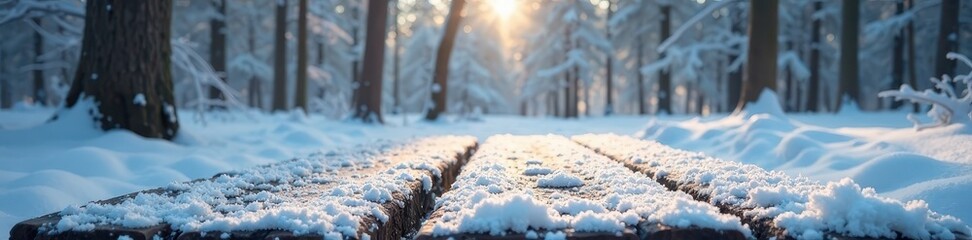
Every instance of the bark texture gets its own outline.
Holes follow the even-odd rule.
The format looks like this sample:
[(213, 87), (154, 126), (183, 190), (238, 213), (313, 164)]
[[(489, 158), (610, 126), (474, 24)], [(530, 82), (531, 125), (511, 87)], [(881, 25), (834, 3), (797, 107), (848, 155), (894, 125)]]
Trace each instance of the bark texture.
[(356, 109), (355, 117), (365, 122), (373, 122), (382, 123), (383, 121), (381, 113), (384, 54), (388, 13), (388, 0), (369, 0), (367, 19), (367, 23), (363, 64), (363, 69), (360, 83), (362, 84), (356, 89), (360, 92), (358, 95), (362, 101)]
[(777, 38), (779, 30), (778, 27), (778, 0), (762, 0), (758, 1), (750, 1), (750, 17), (748, 21), (749, 40), (748, 57), (745, 67), (743, 89), (736, 112), (743, 110), (747, 104), (757, 101), (763, 89), (771, 91), (776, 90), (778, 43)]
[(858, 42), (860, 11), (860, 4), (859, 0), (844, 0), (842, 3), (842, 23), (840, 39), (840, 47), (839, 74), (840, 90), (838, 96), (838, 102), (836, 110), (838, 111), (843, 102), (843, 98), (847, 97), (849, 101), (854, 101), (861, 107), (858, 54), (859, 49)]
[(459, 24), (461, 20), (461, 13), (465, 4), (465, 0), (453, 0), (451, 4), (450, 10), (444, 34), (440, 42), (437, 53), (434, 76), (434, 82), (438, 87), (438, 91), (432, 91), (432, 98), (434, 105), (425, 116), (426, 120), (436, 120), (440, 114), (444, 113), (447, 109), (448, 77), (449, 60), (452, 52)]
[(276, 25), (275, 30), (274, 53), (274, 75), (273, 88), (272, 111), (282, 111), (287, 109), (287, 94), (286, 61), (286, 40), (287, 24), (286, 20), (287, 10), (287, 0), (277, 0), (275, 21)]
[(294, 106), (301, 109), (306, 112), (307, 110), (307, 85), (308, 53), (307, 40), (308, 36), (307, 27), (308, 0), (300, 0), (299, 3), (297, 39), (297, 61), (295, 91)]
[(172, 2), (168, 0), (148, 1), (106, 0), (89, 0), (86, 4), (86, 13), (81, 56), (75, 77), (66, 101), (66, 106), (71, 108), (83, 99), (91, 99), (97, 103), (97, 112), (92, 111), (92, 116), (100, 125), (102, 129), (126, 129), (145, 137), (171, 139), (175, 136), (179, 128), (173, 93), (173, 87), (170, 69), (171, 60), (170, 29)]

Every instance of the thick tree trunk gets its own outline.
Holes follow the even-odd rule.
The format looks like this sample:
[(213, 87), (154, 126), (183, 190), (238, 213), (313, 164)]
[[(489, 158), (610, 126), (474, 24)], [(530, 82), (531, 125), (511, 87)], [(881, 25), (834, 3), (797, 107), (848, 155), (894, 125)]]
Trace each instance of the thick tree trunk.
[(860, 87), (858, 67), (858, 44), (860, 5), (859, 0), (844, 0), (842, 7), (842, 23), (840, 39), (840, 45), (839, 82), (840, 82), (838, 98), (839, 102), (836, 109), (838, 112), (843, 103), (842, 101), (845, 96), (851, 101), (857, 102), (858, 107), (862, 107), (861, 102)]
[(93, 117), (99, 122), (102, 129), (126, 129), (145, 137), (171, 139), (177, 134), (179, 126), (173, 93), (170, 65), (171, 46), (170, 41), (171, 1), (87, 0), (86, 13), (81, 55), (75, 77), (66, 101), (66, 106), (70, 108), (82, 100), (89, 100), (97, 102), (97, 112), (92, 112)]
[[(351, 76), (353, 92), (352, 94), (351, 105), (352, 109), (357, 112), (363, 102), (361, 94), (363, 92), (362, 87), (361, 80), (359, 76), (359, 60), (358, 56), (354, 56), (351, 65)], [(351, 12), (352, 24), (351, 31), (352, 43), (352, 47), (355, 53), (360, 40), (359, 36), (360, 10), (358, 6), (354, 6)]]
[[(210, 62), (214, 70), (219, 76), (221, 81), (225, 83), (227, 74), (226, 69), (226, 30), (225, 25), (227, 0), (212, 0), (213, 6), (222, 17), (222, 19), (214, 18), (210, 20)], [(218, 88), (210, 86), (209, 95), (210, 99), (219, 100), (226, 99), (222, 92)]]
[[(645, 96), (644, 75), (640, 71), (640, 69), (636, 69), (637, 97), (638, 105), (638, 113), (641, 115), (646, 115), (648, 112)], [(641, 37), (639, 35), (639, 41), (635, 44), (638, 44), (637, 48), (636, 59), (636, 67), (639, 68), (643, 65), (644, 45), (643, 41), (640, 41)]]
[[(915, 32), (914, 27), (914, 21), (909, 21), (905, 29), (906, 33), (907, 53), (908, 59), (907, 64), (908, 80), (908, 84), (915, 89), (920, 89), (917, 82), (916, 57), (914, 39)], [(904, 0), (906, 4), (907, 9), (911, 9), (913, 7), (914, 1), (912, 0)], [(916, 113), (920, 111), (920, 105), (914, 102), (912, 111)]]
[(438, 91), (432, 91), (432, 99), (434, 103), (433, 108), (428, 111), (425, 117), (426, 120), (434, 121), (447, 109), (448, 75), (449, 62), (456, 36), (459, 24), (461, 20), (461, 13), (465, 4), (465, 0), (453, 0), (451, 5), (445, 30), (438, 47), (435, 66), (434, 79), (435, 84), (438, 85)]
[(959, 14), (960, 4), (959, 0), (942, 0), (941, 6), (939, 30), (937, 40), (937, 49), (935, 59), (935, 71), (933, 77), (940, 78), (945, 74), (954, 76), (956, 66), (955, 61), (946, 59), (946, 54), (950, 52), (957, 52), (959, 30)]
[(368, 71), (362, 71), (361, 85), (358, 87), (360, 97), (362, 101), (356, 112), (355, 117), (367, 123), (374, 122), (379, 123), (383, 123), (383, 119), (381, 113), (382, 86), (385, 42), (388, 13), (388, 0), (369, 0), (369, 8), (367, 16), (367, 26), (366, 31), (364, 59), (363, 58), (364, 67)]
[[(661, 113), (672, 114), (671, 101), (672, 97), (671, 88), (671, 79), (668, 67), (666, 67), (658, 73), (659, 77), (658, 81), (659, 89), (657, 94), (658, 102), (658, 106), (657, 113)], [(660, 8), (663, 15), (660, 28), (661, 28), (659, 41), (663, 42), (670, 36), (671, 16), (671, 5), (664, 5)], [(659, 57), (659, 59), (663, 59), (666, 57), (666, 53), (662, 52)]]
[[(248, 104), (252, 107), (259, 109), (263, 109), (262, 100), (261, 83), (255, 73), (249, 78), (248, 95)], [(249, 53), (255, 56), (256, 55), (255, 34), (255, 24), (252, 23), (248, 25), (247, 45)]]
[(775, 91), (776, 87), (777, 62), (778, 48), (778, 0), (763, 0), (759, 1), (750, 1), (750, 17), (748, 21), (749, 42), (748, 57), (745, 67), (745, 78), (739, 104), (737, 104), (736, 112), (740, 112), (745, 108), (747, 104), (757, 101), (762, 91), (766, 90)]
[(287, 98), (286, 55), (287, 9), (287, 0), (278, 0), (276, 5), (275, 28), (274, 59), (274, 71), (273, 98), (271, 107), (272, 111), (283, 111), (287, 109)]
[[(608, 55), (606, 61), (606, 100), (604, 114), (605, 116), (609, 116), (613, 114), (614, 110), (613, 103), (613, 90), (612, 86), (613, 82), (613, 60), (614, 54), (612, 50)], [(613, 15), (614, 11), (614, 7), (613, 1), (609, 0), (608, 2), (607, 15), (607, 19), (611, 19)], [(605, 27), (608, 41), (612, 41), (612, 35), (610, 26)], [(588, 108), (590, 106), (585, 106)]]
[(0, 48), (0, 108), (10, 108), (12, 105), (12, 101), (11, 90), (10, 80), (7, 74), (5, 62), (7, 56), (5, 51), (4, 53), (4, 49)]
[[(808, 84), (807, 107), (807, 111), (812, 112), (819, 112), (820, 110), (819, 104), (820, 88), (820, 47), (821, 43), (820, 39), (821, 23), (821, 19), (814, 18), (812, 21), (811, 33), (810, 54), (809, 64), (810, 76)], [(814, 13), (821, 11), (823, 6), (823, 1), (816, 1), (814, 4)]]
[[(729, 69), (729, 73), (727, 87), (727, 112), (736, 109), (740, 100), (740, 96), (742, 91), (743, 71), (743, 65), (735, 69)], [(731, 11), (731, 24), (730, 29), (733, 34), (743, 34), (743, 27), (742, 10), (738, 9)], [(728, 61), (727, 65), (731, 65), (739, 59), (739, 54), (730, 54), (728, 57)], [(739, 43), (733, 46), (733, 48), (738, 49), (742, 48)]]
[(392, 50), (393, 59), (392, 90), (393, 100), (392, 113), (397, 114), (402, 111), (401, 105), (400, 84), (400, 40), (399, 36), (400, 34), (399, 25), (397, 19), (399, 15), (398, 0), (392, 0), (391, 4), (393, 4), (393, 15), (391, 19), (394, 36), (393, 37), (394, 44)]
[[(898, 89), (904, 82), (904, 41), (905, 29), (902, 28), (894, 37), (893, 41), (892, 58), (892, 75), (891, 73), (892, 80), (890, 89)], [(900, 15), (904, 13), (905, 8), (904, 5), (904, 1), (898, 1), (896, 4), (896, 14)], [(903, 103), (900, 101), (892, 101), (890, 108), (893, 109), (897, 109), (901, 107)]]
[(307, 112), (307, 72), (308, 65), (307, 28), (307, 18), (308, 4), (307, 0), (300, 0), (299, 3), (298, 24), (297, 37), (297, 63), (295, 85), (295, 93), (294, 104), (295, 108), (299, 108), (305, 112)]
[[(44, 42), (43, 37), (38, 31), (34, 31), (33, 37), (34, 63), (35, 64), (33, 72), (33, 88), (32, 97), (35, 104), (43, 105), (47, 105), (47, 94), (44, 76), (44, 71), (42, 67), (43, 62), (40, 58), (43, 54), (43, 46)], [(42, 26), (41, 18), (33, 18), (32, 21), (38, 26)]]

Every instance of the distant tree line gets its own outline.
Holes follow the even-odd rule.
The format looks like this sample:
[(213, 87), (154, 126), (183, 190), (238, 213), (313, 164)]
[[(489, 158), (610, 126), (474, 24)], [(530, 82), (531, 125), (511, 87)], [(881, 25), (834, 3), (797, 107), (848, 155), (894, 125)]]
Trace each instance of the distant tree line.
[(908, 84), (917, 89), (927, 88), (920, 79), (956, 73), (962, 67), (944, 57), (949, 52), (969, 52), (972, 47), (958, 44), (972, 40), (972, 17), (961, 15), (972, 7), (957, 0), (927, 1), (902, 0), (892, 1), (674, 1), (670, 0), (520, 1), (518, 13), (505, 22), (490, 12), (489, 1), (452, 0), (443, 5), (411, 0), (297, 0), (257, 1), (194, 0), (134, 2), (115, 0), (19, 0), (0, 2), (0, 26), (5, 27), (0, 45), (0, 108), (12, 108), (16, 103), (71, 107), (88, 97), (99, 103), (96, 117), (104, 129), (125, 128), (148, 137), (173, 138), (178, 130), (177, 107), (198, 112), (243, 109), (304, 112), (381, 123), (385, 114), (419, 113), (434, 121), (447, 112), (467, 117), (482, 113), (513, 113), (571, 118), (603, 114), (703, 114), (739, 110), (766, 89), (780, 94), (785, 111), (835, 112), (850, 102), (865, 110), (898, 109), (906, 105), (877, 97), (877, 92)]

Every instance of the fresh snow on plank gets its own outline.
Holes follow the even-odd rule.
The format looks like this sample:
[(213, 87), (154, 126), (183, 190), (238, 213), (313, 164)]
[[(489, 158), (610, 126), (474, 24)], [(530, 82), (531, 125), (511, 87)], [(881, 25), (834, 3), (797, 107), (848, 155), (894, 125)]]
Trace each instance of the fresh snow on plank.
[(329, 238), (359, 237), (359, 229), (376, 228), (365, 219), (377, 219), (379, 225), (389, 220), (389, 216), (382, 205), (391, 201), (398, 205), (403, 205), (393, 196), (404, 195), (407, 200), (413, 193), (409, 185), (421, 184), (423, 192), (431, 191), (432, 178), (441, 176), (444, 166), (457, 163), (457, 157), (475, 144), (475, 137), (446, 136), (418, 139), (405, 145), (386, 142), (364, 145), (348, 151), (319, 153), (307, 157), (222, 175), (206, 180), (170, 184), (160, 193), (145, 192), (116, 204), (93, 203), (68, 207), (59, 213), (61, 220), (51, 229), (52, 233), (67, 231), (91, 231), (98, 225), (111, 225), (132, 228), (140, 228), (166, 223), (183, 232), (221, 232), (266, 230), (271, 229), (288, 231), (297, 235), (316, 234)]
[[(419, 234), (428, 237), (441, 237), (471, 234), (488, 234), (494, 236), (513, 234), (536, 237), (563, 237), (570, 233), (599, 232), (612, 236), (621, 236), (640, 223), (658, 224), (679, 228), (698, 228), (733, 231), (749, 236), (749, 230), (734, 216), (721, 214), (715, 206), (693, 200), (689, 195), (668, 190), (656, 182), (561, 136), (522, 136), (499, 135), (488, 138), (463, 170), (453, 185), (453, 189), (437, 200), (436, 209)], [(540, 165), (549, 170), (536, 170)]]
[(642, 170), (658, 179), (662, 178), (676, 182), (680, 189), (695, 191), (714, 204), (721, 204), (743, 209), (745, 216), (771, 219), (776, 226), (784, 229), (789, 236), (800, 238), (818, 239), (829, 233), (855, 237), (879, 237), (894, 238), (900, 234), (904, 237), (918, 239), (956, 239), (956, 233), (970, 236), (972, 229), (956, 218), (931, 211), (923, 200), (903, 202), (878, 196), (873, 189), (861, 187), (849, 179), (822, 184), (800, 177), (790, 177), (780, 172), (763, 170), (757, 166), (712, 158), (701, 154), (674, 149), (656, 142), (609, 134), (598, 135), (589, 134), (572, 137), (578, 142), (631, 166)]

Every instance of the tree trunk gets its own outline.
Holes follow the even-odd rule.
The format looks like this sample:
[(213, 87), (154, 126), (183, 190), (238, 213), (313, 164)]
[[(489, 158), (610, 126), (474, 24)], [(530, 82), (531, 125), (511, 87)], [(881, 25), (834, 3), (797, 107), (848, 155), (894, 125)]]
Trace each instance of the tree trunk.
[[(792, 112), (797, 108), (795, 104), (798, 100), (795, 95), (797, 90), (798, 90), (795, 86), (797, 81), (794, 78), (793, 73), (793, 69), (787, 64), (784, 68), (784, 79), (786, 83), (785, 88), (785, 96), (783, 105), (786, 112)], [(792, 41), (786, 41), (786, 48), (790, 51), (794, 50)]]
[[(908, 80), (908, 84), (915, 89), (919, 89), (919, 86), (917, 84), (917, 77), (916, 62), (917, 58), (915, 53), (914, 38), (915, 33), (914, 28), (914, 21), (909, 21), (905, 28), (906, 34), (907, 50), (906, 48), (908, 59), (907, 64)], [(920, 111), (920, 105), (914, 102), (912, 111), (916, 113)], [(906, 3), (906, 7), (910, 10), (913, 6), (913, 0), (904, 0)]]
[(402, 110), (401, 105), (400, 84), (400, 40), (399, 36), (400, 34), (399, 25), (397, 19), (399, 15), (398, 0), (394, 0), (390, 3), (393, 4), (393, 16), (391, 21), (394, 34), (393, 39), (394, 43), (392, 51), (393, 51), (393, 69), (392, 80), (393, 88), (392, 92), (393, 96), (393, 102), (392, 113), (398, 114)]
[(351, 36), (352, 38), (352, 49), (355, 54), (354, 58), (351, 64), (351, 73), (352, 87), (353, 89), (351, 103), (352, 109), (357, 112), (364, 101), (361, 98), (363, 97), (359, 95), (363, 92), (361, 82), (359, 75), (359, 59), (357, 55), (357, 47), (359, 43), (359, 25), (360, 21), (359, 19), (360, 11), (359, 6), (354, 6), (351, 12), (352, 18)]
[(839, 74), (840, 82), (838, 98), (839, 102), (836, 109), (837, 112), (843, 104), (843, 97), (845, 96), (856, 103), (858, 107), (862, 107), (861, 102), (860, 87), (858, 67), (858, 44), (860, 5), (859, 0), (844, 0), (842, 7), (842, 23), (840, 39), (840, 62), (839, 64), (840, 70)]
[[(729, 69), (729, 73), (727, 87), (727, 102), (726, 111), (730, 111), (736, 109), (739, 102), (742, 90), (743, 74), (743, 65), (735, 69)], [(730, 29), (733, 34), (743, 34), (743, 27), (742, 10), (737, 9), (731, 12), (731, 24)], [(738, 60), (739, 56), (738, 54), (730, 54), (728, 58), (728, 65), (732, 64)], [(736, 43), (732, 48), (740, 49), (743, 47)]]
[[(614, 110), (613, 103), (613, 90), (612, 86), (613, 68), (613, 59), (614, 55), (612, 50), (608, 55), (606, 61), (606, 97), (605, 110), (604, 115), (608, 116), (612, 115)], [(607, 19), (611, 19), (613, 15), (614, 11), (614, 5), (612, 0), (608, 0), (607, 15)], [(609, 25), (605, 27), (608, 42), (612, 40), (612, 35), (610, 26)], [(585, 106), (588, 108), (590, 106)]]
[(748, 44), (755, 47), (749, 47), (747, 52), (748, 56), (747, 62), (745, 66), (745, 80), (739, 102), (735, 111), (739, 112), (743, 110), (747, 104), (757, 101), (762, 91), (766, 90), (775, 91), (776, 87), (777, 62), (778, 48), (778, 0), (762, 0), (760, 1), (750, 1), (750, 17), (748, 21), (749, 29), (749, 35)]
[[(42, 66), (43, 62), (40, 58), (43, 54), (43, 45), (44, 41), (42, 36), (39, 31), (34, 31), (33, 37), (34, 63), (35, 64), (33, 72), (33, 90), (32, 97), (35, 104), (42, 105), (47, 105), (47, 94), (44, 76), (44, 71)], [(40, 18), (32, 18), (33, 22), (39, 27), (41, 27), (42, 23)]]
[(299, 3), (298, 24), (297, 37), (297, 63), (295, 85), (295, 93), (294, 104), (295, 108), (299, 108), (305, 112), (307, 112), (307, 72), (308, 65), (307, 28), (307, 10), (308, 12), (307, 0), (300, 0)]
[(174, 100), (170, 66), (171, 45), (170, 40), (172, 1), (87, 0), (86, 13), (81, 55), (73, 83), (67, 97), (66, 105), (69, 109), (80, 101), (89, 100), (97, 102), (97, 112), (91, 112), (93, 117), (99, 122), (102, 129), (126, 129), (145, 137), (171, 139), (177, 134), (179, 126)]
[[(640, 69), (636, 69), (635, 71), (637, 75), (636, 77), (638, 101), (638, 113), (641, 115), (646, 115), (648, 112), (645, 96), (644, 75), (640, 71)], [(639, 68), (643, 65), (644, 45), (643, 41), (638, 40), (636, 44), (638, 44), (637, 48), (636, 59), (636, 67)], [(638, 39), (642, 39), (640, 35)]]
[(6, 53), (3, 48), (0, 48), (0, 108), (10, 108), (12, 105), (12, 101), (10, 80), (7, 74), (6, 69), (5, 60), (6, 62)]
[[(564, 71), (565, 80), (564, 78), (563, 92), (564, 96), (563, 113), (562, 117), (568, 118), (572, 115), (570, 107), (571, 107), (570, 101), (572, 101), (571, 97), (572, 75), (572, 71), (568, 70)], [(564, 33), (564, 38), (566, 42), (564, 48), (564, 52), (567, 53), (570, 51), (573, 45), (571, 35), (571, 26), (566, 26)], [(564, 58), (565, 62), (569, 61), (569, 56), (565, 53)]]
[(933, 77), (940, 78), (945, 74), (954, 76), (956, 66), (955, 61), (946, 59), (946, 54), (950, 52), (957, 52), (959, 22), (958, 23), (960, 5), (959, 0), (942, 0), (941, 6), (939, 30), (937, 40), (937, 49), (935, 57), (935, 71)]
[[(820, 86), (820, 47), (821, 43), (820, 39), (820, 35), (822, 20), (815, 17), (812, 21), (810, 54), (809, 66), (810, 74), (807, 99), (807, 111), (812, 112), (819, 112), (820, 110), (819, 106)], [(824, 3), (821, 1), (816, 1), (814, 4), (814, 13), (821, 11)]]
[[(214, 71), (218, 74), (221, 81), (226, 82), (227, 73), (226, 70), (226, 34), (225, 21), (227, 0), (212, 0), (213, 6), (222, 17), (222, 19), (214, 18), (210, 20), (210, 62)], [(209, 90), (209, 95), (210, 99), (219, 100), (225, 100), (222, 91), (212, 85)]]
[[(657, 96), (658, 100), (658, 107), (657, 112), (659, 113), (663, 112), (668, 114), (672, 114), (671, 101), (671, 79), (668, 67), (661, 70), (658, 74), (659, 78), (658, 82), (659, 88)], [(666, 40), (670, 35), (671, 15), (671, 5), (662, 5), (661, 10), (663, 16), (660, 28), (661, 28), (659, 41), (662, 42)], [(660, 53), (659, 59), (664, 59), (666, 56), (666, 52)]]
[[(890, 89), (898, 89), (904, 82), (904, 41), (905, 29), (902, 28), (894, 37), (893, 41), (892, 58), (892, 75), (891, 73), (892, 80)], [(904, 1), (898, 1), (896, 4), (896, 14), (899, 15), (903, 14), (905, 9), (904, 5)], [(900, 101), (893, 101), (892, 99), (890, 109), (898, 109), (904, 104)]]
[(572, 99), (570, 103), (570, 107), (571, 115), (570, 117), (575, 118), (579, 117), (580, 88), (579, 83), (579, 70), (577, 66), (573, 66), (572, 83), (572, 91), (568, 94), (572, 95)]
[(286, 40), (287, 24), (286, 20), (287, 12), (287, 0), (277, 0), (275, 21), (276, 25), (275, 30), (274, 57), (274, 75), (272, 111), (282, 111), (287, 109), (287, 104), (286, 51)]
[[(259, 109), (262, 109), (262, 101), (261, 82), (254, 73), (249, 79), (248, 94), (248, 104), (252, 107)], [(250, 54), (256, 56), (256, 47), (255, 40), (256, 42), (255, 31), (255, 25), (252, 21), (248, 26), (247, 46)]]
[(366, 31), (364, 59), (363, 58), (364, 69), (369, 69), (362, 72), (361, 84), (358, 89), (360, 97), (363, 101), (357, 109), (355, 117), (367, 123), (373, 122), (378, 123), (383, 123), (383, 119), (381, 113), (381, 109), (383, 70), (387, 20), (388, 16), (388, 0), (369, 0)]
[(447, 109), (448, 75), (449, 62), (461, 17), (462, 10), (466, 0), (453, 0), (451, 5), (445, 30), (440, 42), (437, 53), (434, 76), (434, 83), (439, 86), (438, 91), (432, 91), (432, 97), (434, 104), (433, 108), (429, 110), (425, 116), (426, 120), (434, 121)]

